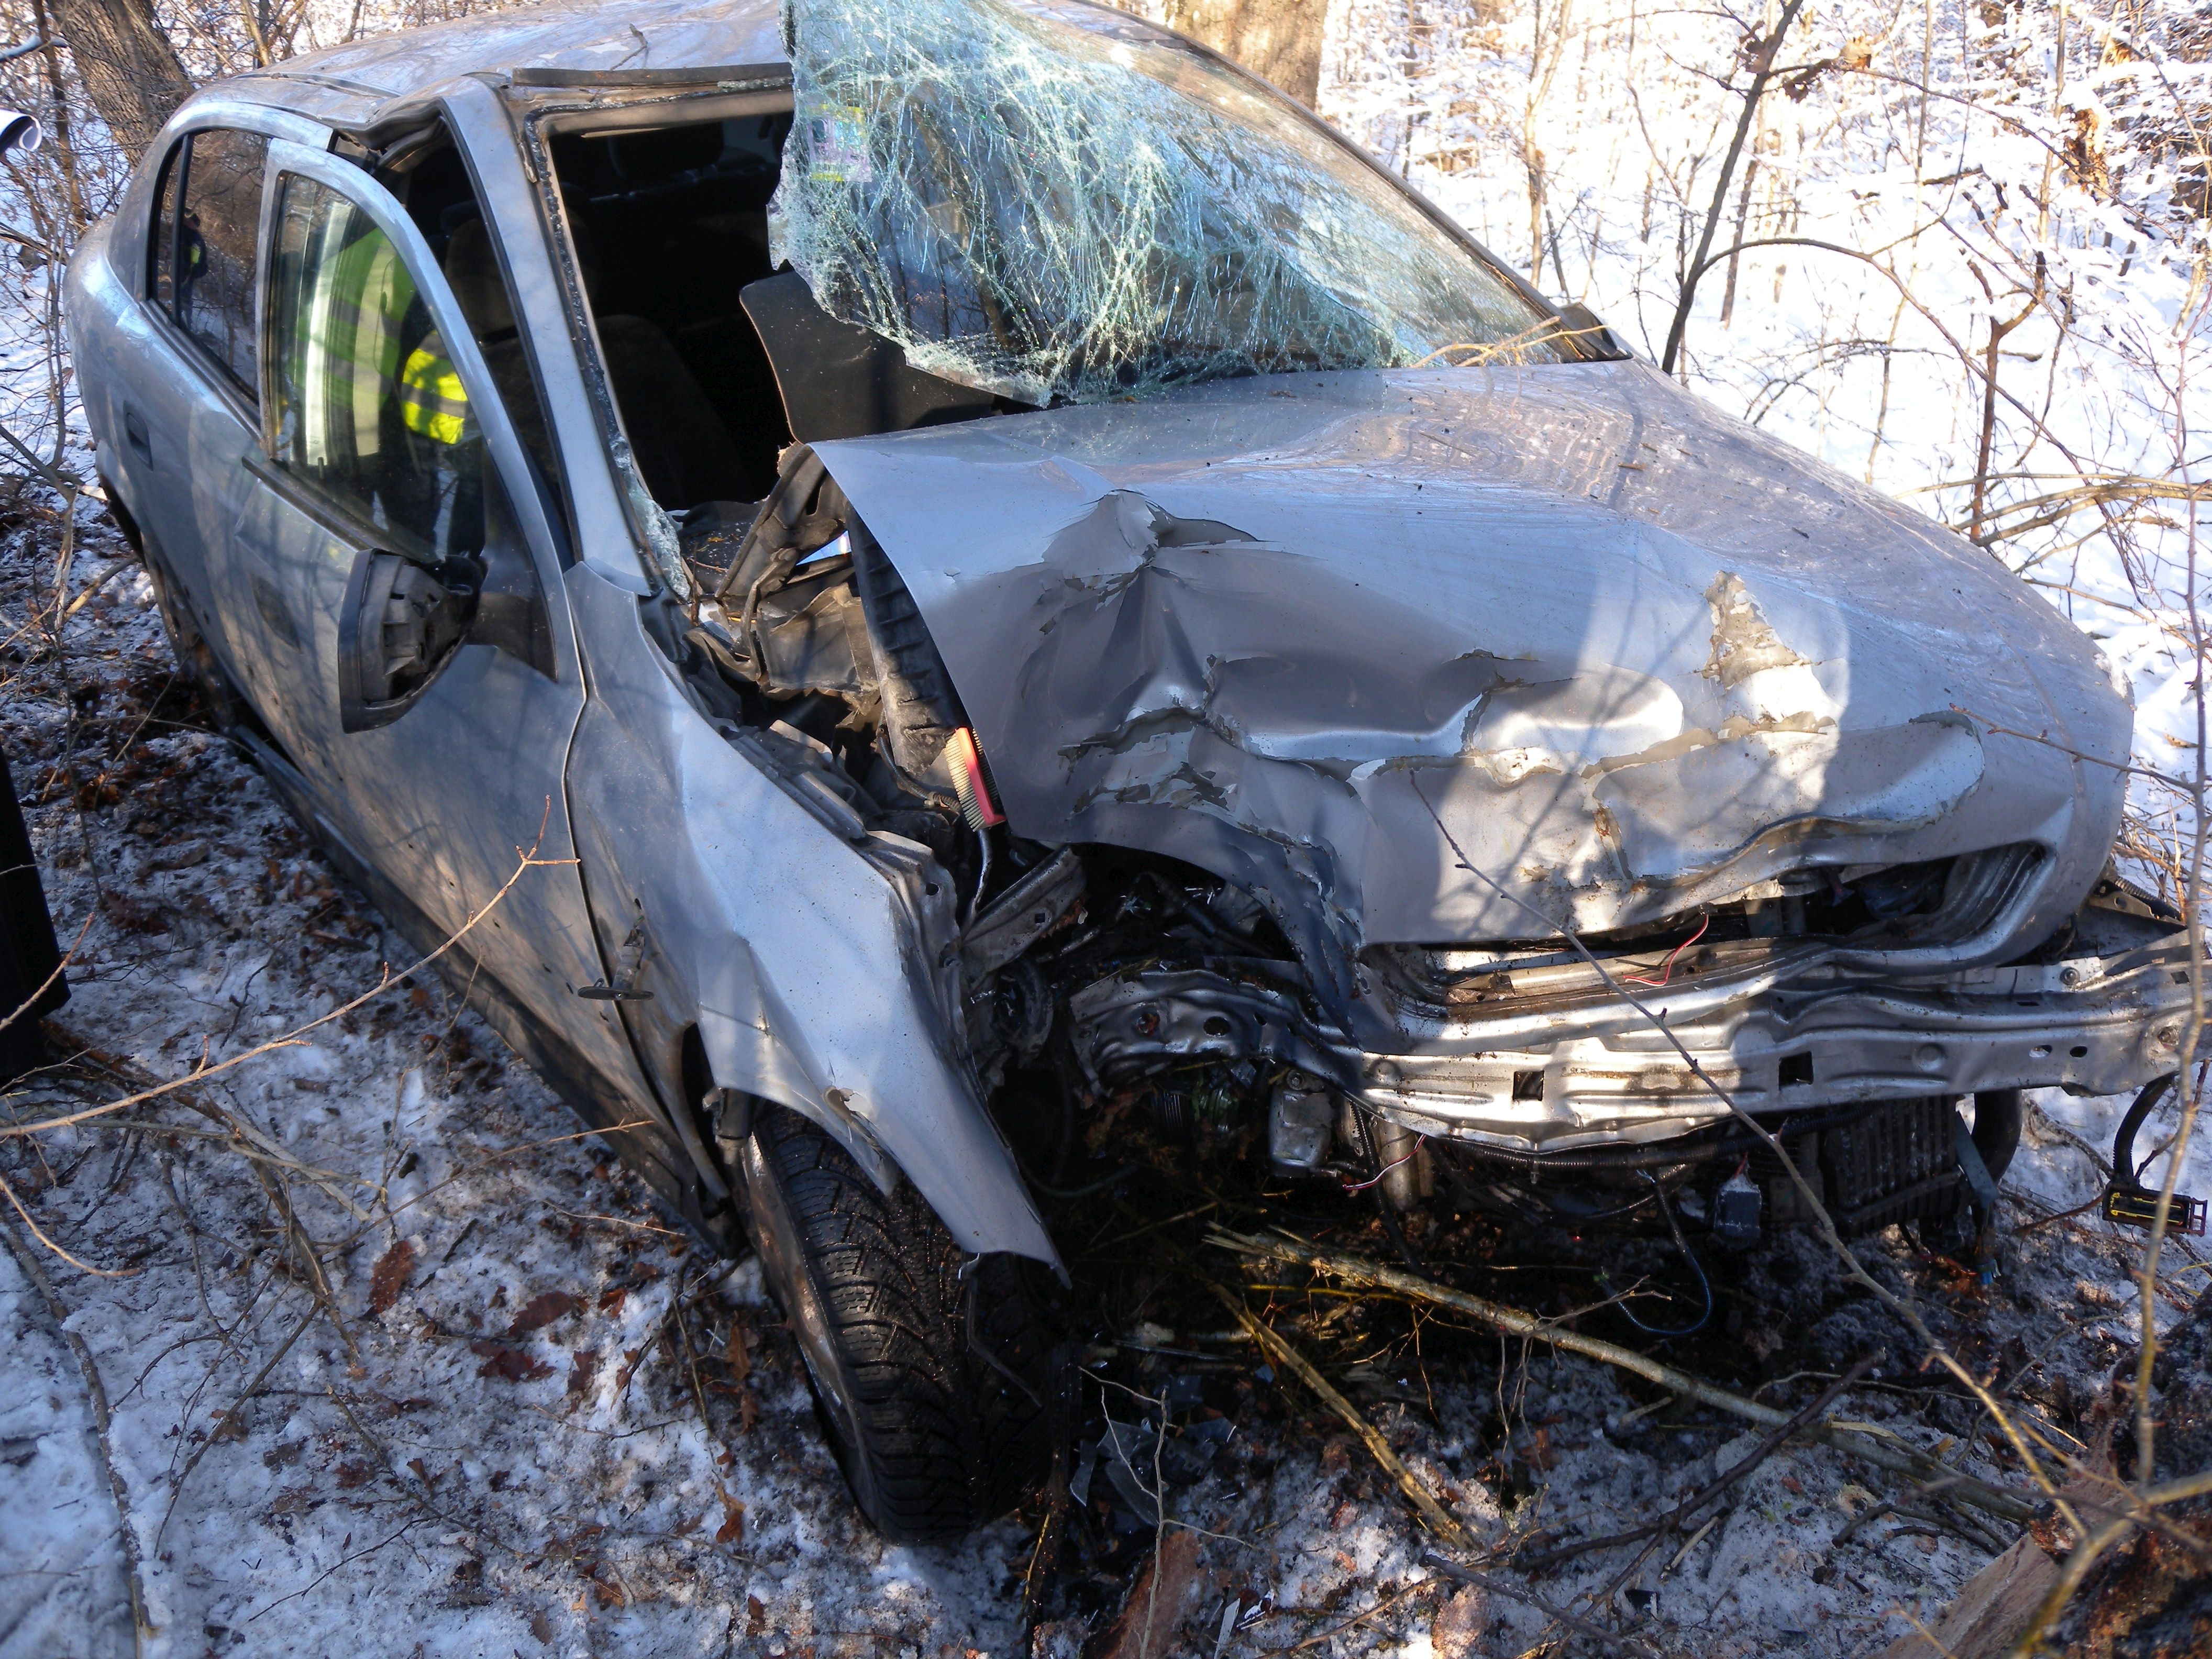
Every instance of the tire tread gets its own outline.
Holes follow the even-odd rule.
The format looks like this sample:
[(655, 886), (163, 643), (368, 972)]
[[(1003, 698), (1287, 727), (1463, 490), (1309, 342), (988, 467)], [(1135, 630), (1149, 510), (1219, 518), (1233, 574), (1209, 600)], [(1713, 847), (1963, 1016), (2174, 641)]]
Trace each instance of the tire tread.
[[(902, 1541), (950, 1541), (1011, 1508), (1044, 1467), (1048, 1429), (1042, 1403), (1048, 1340), (1021, 1260), (1006, 1255), (982, 1256), (963, 1279), (965, 1255), (909, 1182), (885, 1196), (836, 1142), (796, 1115), (781, 1108), (762, 1111), (754, 1130), (784, 1197), (818, 1296), (842, 1351), (863, 1444), (840, 1448), (846, 1458), (866, 1461), (867, 1478), (852, 1481), (878, 1530)], [(1021, 1382), (1018, 1384), (975, 1350), (981, 1344)]]

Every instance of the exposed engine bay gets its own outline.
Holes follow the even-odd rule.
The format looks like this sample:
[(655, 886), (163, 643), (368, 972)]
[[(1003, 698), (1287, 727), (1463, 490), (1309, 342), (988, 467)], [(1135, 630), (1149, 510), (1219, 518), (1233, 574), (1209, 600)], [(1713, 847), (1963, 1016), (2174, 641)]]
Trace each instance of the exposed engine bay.
[[(957, 973), (963, 1061), (1034, 1181), (1050, 1188), (1079, 1142), (1126, 1121), (1170, 1142), (1262, 1157), (1277, 1177), (1375, 1189), (1393, 1212), (1433, 1200), (1582, 1221), (1656, 1219), (1740, 1247), (1810, 1212), (1774, 1152), (1719, 1095), (1774, 1133), (1846, 1232), (1910, 1221), (1952, 1237), (1986, 1206), (2020, 1130), (2021, 1086), (2049, 1080), (2086, 1092), (2179, 1040), (2174, 1024), (2141, 1033), (2143, 1006), (2172, 1000), (2176, 917), (2114, 878), (2103, 880), (2077, 917), (2015, 963), (1880, 987), (1838, 960), (1976, 933), (2037, 863), (2027, 845), (1905, 865), (1796, 870), (1683, 917), (1596, 935), (1441, 947), (1380, 944), (1359, 952), (1359, 987), (1403, 1036), (1398, 1054), (1364, 1051), (1334, 1018), (1298, 950), (1262, 898), (1188, 862), (1098, 843), (1054, 846), (1014, 834), (951, 678), (900, 575), (817, 455), (801, 444), (787, 452), (777, 488), (757, 510), (715, 502), (687, 515), (682, 544), (696, 586), (683, 645), (695, 689), (811, 810), (842, 826), (902, 838), (953, 884), (961, 933), (943, 968)], [(1666, 1030), (1636, 1012), (1623, 993), (1668, 1006)], [(2089, 1042), (2053, 1041), (2072, 1009)]]
[[(2116, 1093), (2170, 1072), (2186, 996), (2177, 917), (2104, 871), (2119, 796), (2112, 778), (1994, 727), (2063, 714), (2077, 748), (2124, 751), (2125, 729), (2077, 637), (1993, 594), (1978, 718), (1949, 702), (1906, 613), (1867, 574), (1832, 592), (1804, 545), (1877, 547), (1896, 573), (1931, 553), (1892, 504), (1850, 499), (1627, 367), (1606, 376), (1392, 381), (1326, 374), (1200, 387), (1167, 422), (1054, 400), (1015, 430), (985, 417), (1032, 410), (1002, 382), (877, 331), (775, 259), (765, 161), (789, 141), (791, 118), (777, 114), (555, 143), (563, 215), (641, 478), (675, 527), (654, 634), (722, 734), (886, 878), (943, 904), (920, 969), (955, 1063), (1038, 1187), (1117, 1124), (1262, 1158), (1277, 1177), (1372, 1189), (1395, 1211), (1435, 1200), (1582, 1220), (1655, 1219), (1741, 1246), (1810, 1212), (1778, 1147), (1846, 1231), (1908, 1222), (1954, 1231), (1991, 1209), (2028, 1086)], [(1648, 434), (1697, 484), (1642, 495), (1644, 469), (1613, 465)], [(2008, 652), (2053, 665), (2043, 686), (1998, 672)], [(1279, 456), (1304, 457), (1326, 483), (1286, 489)], [(706, 497), (757, 487), (774, 452), (774, 487), (760, 503)]]

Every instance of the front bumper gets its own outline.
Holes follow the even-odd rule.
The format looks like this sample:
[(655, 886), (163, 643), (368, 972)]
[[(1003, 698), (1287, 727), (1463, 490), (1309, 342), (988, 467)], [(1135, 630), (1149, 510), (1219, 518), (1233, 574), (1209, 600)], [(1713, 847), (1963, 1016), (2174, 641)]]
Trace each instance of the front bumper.
[[(2123, 1092), (2173, 1070), (2190, 1001), (2186, 949), (2179, 941), (2113, 957), (2083, 957), (2042, 965), (1987, 968), (1905, 981), (1825, 975), (1818, 966), (1791, 977), (1680, 996), (1638, 993), (1707, 1076), (1745, 1111), (1759, 1112), (2025, 1087), (2056, 1086), (2087, 1096)], [(1335, 1048), (1339, 1066), (1357, 1068), (1354, 1098), (1377, 1115), (1425, 1134), (1526, 1154), (1668, 1139), (1729, 1115), (1729, 1111), (1651, 1022), (1620, 1001), (1558, 1014), (1534, 1030), (1527, 1018), (1441, 1026), (1407, 1053), (1382, 1055)]]
[(2185, 945), (2177, 937), (2117, 955), (1902, 977), (1846, 968), (1819, 947), (1783, 955), (1756, 972), (1638, 994), (1665, 1031), (1613, 993), (1485, 1006), (1482, 1018), (1415, 1024), (1400, 1052), (1375, 1054), (1312, 1024), (1294, 990), (1202, 970), (1152, 970), (1111, 975), (1072, 998), (1076, 1048), (1095, 1083), (1120, 1087), (1172, 1069), (1255, 1057), (1315, 1074), (1373, 1115), (1419, 1134), (1522, 1156), (1667, 1141), (1730, 1115), (1668, 1036), (1745, 1112), (1770, 1113), (2051, 1085), (2081, 1094), (2118, 1094), (2173, 1071), (2190, 1002)]

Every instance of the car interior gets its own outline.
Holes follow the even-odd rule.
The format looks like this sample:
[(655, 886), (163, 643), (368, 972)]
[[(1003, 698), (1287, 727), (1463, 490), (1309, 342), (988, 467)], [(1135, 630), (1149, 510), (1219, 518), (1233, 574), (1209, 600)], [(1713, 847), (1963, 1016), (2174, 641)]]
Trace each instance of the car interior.
[(672, 512), (711, 501), (757, 501), (774, 484), (777, 452), (791, 441), (769, 360), (739, 298), (745, 285), (769, 275), (767, 213), (791, 116), (778, 113), (641, 131), (556, 136), (550, 148), (580, 273), (594, 317), (615, 400), (647, 488)]
[[(776, 483), (780, 455), (792, 443), (873, 434), (1027, 407), (912, 369), (892, 342), (827, 315), (797, 273), (771, 268), (767, 216), (792, 118), (787, 111), (640, 130), (556, 133), (549, 143), (570, 239), (619, 416), (646, 488), (689, 532), (743, 525)], [(551, 482), (559, 472), (490, 235), (459, 153), (447, 142), (398, 160), (385, 175), (440, 260), (526, 446)]]

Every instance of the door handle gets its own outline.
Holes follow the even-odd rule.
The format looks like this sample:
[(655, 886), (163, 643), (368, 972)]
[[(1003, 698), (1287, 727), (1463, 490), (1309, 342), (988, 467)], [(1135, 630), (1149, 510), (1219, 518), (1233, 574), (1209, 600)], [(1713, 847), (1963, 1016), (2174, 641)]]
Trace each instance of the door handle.
[(123, 412), (124, 432), (126, 441), (132, 449), (136, 450), (150, 467), (154, 459), (149, 434), (143, 417), (137, 410), (126, 405)]

